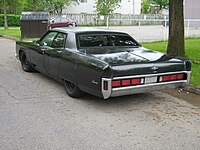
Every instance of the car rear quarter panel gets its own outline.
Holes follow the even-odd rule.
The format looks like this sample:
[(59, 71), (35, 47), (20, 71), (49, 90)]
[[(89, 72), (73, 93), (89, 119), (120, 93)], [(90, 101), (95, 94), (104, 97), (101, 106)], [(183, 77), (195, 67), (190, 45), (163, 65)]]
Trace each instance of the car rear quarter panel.
[(102, 97), (101, 88), (101, 80), (106, 71), (107, 72), (107, 76), (111, 76), (111, 72), (109, 73), (108, 64), (99, 60), (92, 56), (89, 56), (85, 54), (75, 51), (66, 50), (64, 51), (63, 52), (63, 57), (61, 63), (61, 78), (62, 78), (69, 81), (74, 83), (83, 91), (97, 96)]

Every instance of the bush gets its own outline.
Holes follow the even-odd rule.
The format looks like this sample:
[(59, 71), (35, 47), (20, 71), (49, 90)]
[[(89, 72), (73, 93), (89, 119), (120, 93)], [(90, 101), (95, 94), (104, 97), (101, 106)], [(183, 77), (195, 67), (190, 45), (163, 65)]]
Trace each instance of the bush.
[[(7, 15), (8, 26), (20, 26), (20, 15), (8, 14)], [(0, 14), (0, 26), (4, 26), (4, 14)]]

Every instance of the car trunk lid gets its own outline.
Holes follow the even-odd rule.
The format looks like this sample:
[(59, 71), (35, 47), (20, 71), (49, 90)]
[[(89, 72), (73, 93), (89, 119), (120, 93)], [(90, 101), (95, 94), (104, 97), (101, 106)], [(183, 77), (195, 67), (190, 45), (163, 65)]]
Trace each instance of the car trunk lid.
[(180, 59), (172, 58), (163, 53), (146, 49), (142, 47), (138, 48), (133, 49), (135, 50), (119, 51), (114, 52), (116, 53), (98, 54), (92, 54), (99, 59), (108, 63), (112, 69), (113, 73), (113, 76), (123, 76), (132, 75), (151, 74), (169, 72), (183, 71), (184, 69), (184, 65), (182, 61)]

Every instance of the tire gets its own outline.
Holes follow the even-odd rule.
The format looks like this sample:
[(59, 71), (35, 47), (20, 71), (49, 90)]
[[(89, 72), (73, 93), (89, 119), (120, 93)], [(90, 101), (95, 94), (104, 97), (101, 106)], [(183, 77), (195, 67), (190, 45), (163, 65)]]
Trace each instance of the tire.
[(26, 72), (31, 72), (35, 70), (31, 67), (31, 65), (27, 60), (26, 56), (24, 52), (22, 52), (20, 56), (20, 58), (22, 69)]
[(64, 82), (64, 86), (68, 95), (71, 97), (76, 98), (82, 97), (83, 96), (83, 92), (73, 83), (65, 80), (62, 82)]

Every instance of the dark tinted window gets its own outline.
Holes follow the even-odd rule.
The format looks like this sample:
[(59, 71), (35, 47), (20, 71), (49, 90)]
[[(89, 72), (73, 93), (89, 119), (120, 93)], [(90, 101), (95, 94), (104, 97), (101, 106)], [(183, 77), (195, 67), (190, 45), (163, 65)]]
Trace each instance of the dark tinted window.
[(63, 48), (65, 43), (66, 35), (67, 34), (62, 33), (58, 33), (55, 38), (52, 44), (52, 47), (55, 48)]
[(80, 35), (78, 36), (79, 42), (79, 47), (93, 47), (110, 46), (139, 46), (139, 44), (133, 39), (129, 36), (125, 34), (112, 34), (108, 33), (110, 34), (95, 34), (97, 35), (92, 34), (88, 34)]

